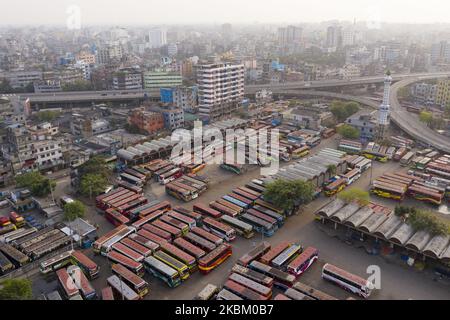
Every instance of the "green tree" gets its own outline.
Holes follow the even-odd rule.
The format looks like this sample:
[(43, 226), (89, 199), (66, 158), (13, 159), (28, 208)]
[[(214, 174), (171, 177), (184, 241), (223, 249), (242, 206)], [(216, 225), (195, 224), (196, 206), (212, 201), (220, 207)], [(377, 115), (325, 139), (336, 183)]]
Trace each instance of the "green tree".
[(420, 121), (426, 123), (428, 125), (432, 122), (433, 118), (432, 112), (422, 111), (419, 116)]
[(94, 90), (92, 83), (88, 81), (84, 80), (79, 80), (72, 83), (68, 83), (62, 86), (63, 91), (89, 91)]
[(45, 111), (41, 111), (37, 113), (37, 116), (40, 121), (43, 121), (50, 122), (56, 119), (60, 114), (60, 112), (58, 111), (52, 111), (49, 110)]
[(370, 201), (370, 197), (368, 192), (358, 188), (352, 188), (345, 190), (338, 194), (338, 198), (348, 203), (355, 201), (357, 201), (360, 205), (364, 206), (368, 204)]
[(79, 189), (80, 193), (86, 196), (93, 197), (91, 196), (96, 196), (104, 192), (104, 191), (108, 184), (108, 180), (104, 175), (100, 174), (93, 173), (89, 173), (82, 176)]
[(360, 109), (360, 105), (358, 103), (354, 102), (348, 102), (338, 101), (336, 100), (331, 103), (330, 111), (331, 111), (336, 119), (340, 122), (342, 122), (355, 113)]
[(33, 171), (35, 172), (31, 172), (19, 175), (16, 178), (16, 183), (18, 187), (22, 188), (26, 188), (30, 190), (33, 195), (41, 197), (49, 195), (51, 191), (55, 189), (56, 183), (45, 177), (37, 171)]
[(27, 279), (16, 278), (12, 279), (8, 279), (0, 283), (0, 300), (28, 300), (32, 299), (32, 282)]
[(67, 221), (72, 221), (76, 219), (77, 218), (82, 218), (85, 216), (86, 208), (80, 201), (76, 200), (75, 201), (68, 203), (64, 206), (64, 219)]
[(360, 137), (360, 133), (359, 130), (347, 124), (345, 124), (338, 128), (337, 132), (343, 136), (344, 138), (351, 139), (357, 139)]
[(302, 205), (306, 204), (312, 201), (314, 193), (314, 187), (312, 183), (299, 180), (294, 180), (294, 181), (278, 179), (268, 184), (264, 193), (264, 198), (278, 207), (281, 208), (287, 212), (291, 212)]
[(332, 164), (331, 164), (327, 166), (327, 169), (331, 176), (332, 174), (333, 176), (336, 174), (336, 170), (337, 170), (336, 166)]

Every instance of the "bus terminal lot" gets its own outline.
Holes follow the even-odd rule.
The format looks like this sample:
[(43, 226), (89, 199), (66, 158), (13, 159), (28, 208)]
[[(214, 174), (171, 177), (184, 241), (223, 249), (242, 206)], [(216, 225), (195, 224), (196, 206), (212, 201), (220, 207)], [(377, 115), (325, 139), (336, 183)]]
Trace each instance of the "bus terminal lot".
[[(364, 251), (348, 245), (320, 231), (314, 218), (313, 213), (331, 199), (322, 196), (317, 200), (311, 203), (300, 215), (289, 217), (283, 227), (270, 238), (264, 238), (258, 233), (251, 239), (245, 239), (239, 236), (233, 243), (233, 255), (219, 267), (206, 276), (196, 272), (178, 288), (172, 289), (168, 287), (161, 281), (147, 274), (144, 278), (150, 283), (150, 294), (144, 298), (149, 299), (192, 299), (206, 284), (211, 283), (219, 286), (223, 284), (233, 266), (240, 257), (249, 251), (258, 243), (263, 240), (275, 245), (283, 241), (298, 242), (304, 246), (315, 246), (319, 251), (319, 260), (299, 279), (306, 283), (338, 298), (346, 298), (350, 295), (343, 290), (321, 279), (321, 267), (325, 262), (329, 262), (361, 276), (367, 277), (366, 270), (369, 265), (378, 265), (381, 270), (381, 290), (375, 290), (370, 299), (450, 299), (450, 285), (436, 281), (428, 274), (417, 272), (412, 268), (386, 262), (381, 256), (369, 256)], [(259, 168), (255, 167), (239, 176), (220, 169), (217, 165), (209, 165), (200, 174), (208, 176), (210, 180), (210, 188), (198, 198), (193, 201), (185, 203), (166, 195), (163, 186), (153, 183), (146, 187), (146, 195), (151, 199), (168, 200), (175, 206), (179, 205), (189, 209), (196, 203), (208, 203), (219, 198), (236, 187), (243, 185), (250, 180), (259, 177)], [(105, 257), (95, 256), (90, 248), (86, 252), (100, 267), (100, 277), (92, 282), (98, 293), (106, 284), (106, 279), (111, 275), (110, 264)], [(56, 281), (51, 277), (46, 280), (39, 274), (35, 274), (33, 278), (35, 285), (35, 296), (42, 292), (47, 293), (57, 288)], [(374, 162), (372, 174), (372, 180), (386, 172), (407, 171), (397, 162), (390, 161), (384, 164)], [(114, 228), (91, 206), (90, 211), (91, 219), (100, 225), (99, 236)], [(371, 175), (370, 169), (352, 186), (365, 189), (369, 188)], [(395, 206), (396, 202), (372, 196), (373, 201), (392, 207)], [(324, 141), (314, 152), (326, 147), (335, 147), (336, 142), (333, 138)], [(407, 199), (404, 204), (425, 206), (417, 201)]]

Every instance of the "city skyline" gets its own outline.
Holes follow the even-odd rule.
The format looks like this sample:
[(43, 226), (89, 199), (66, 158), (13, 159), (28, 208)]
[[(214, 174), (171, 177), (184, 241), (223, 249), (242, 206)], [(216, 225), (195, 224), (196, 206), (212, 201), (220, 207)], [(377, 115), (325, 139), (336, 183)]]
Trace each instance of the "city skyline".
[[(72, 6), (78, 6), (81, 10), (81, 25), (128, 24), (138, 25), (145, 24), (186, 24), (237, 23), (307, 23), (331, 20), (354, 21), (371, 21), (393, 23), (415, 23), (419, 24), (450, 23), (450, 18), (446, 13), (450, 8), (450, 4), (440, 0), (429, 0), (425, 6), (423, 2), (401, 0), (395, 1), (381, 0), (376, 4), (368, 0), (359, 1), (355, 0), (348, 0), (340, 1), (338, 6), (332, 0), (323, 0), (320, 5), (311, 5), (308, 1), (282, 0), (277, 1), (266, 0), (262, 3), (255, 0), (240, 1), (234, 0), (227, 1), (226, 7), (221, 8), (219, 1), (198, 0), (188, 7), (182, 0), (175, 0), (164, 4), (154, 1), (147, 1), (131, 0), (125, 3), (115, 0), (106, 2), (98, 0), (93, 1), (81, 0), (76, 1), (64, 0), (58, 2), (45, 0), (39, 2), (24, 0), (19, 0), (8, 4), (3, 10), (1, 25), (32, 25), (36, 24), (55, 25), (65, 25), (70, 14), (66, 11)], [(285, 11), (281, 8), (291, 8)]]

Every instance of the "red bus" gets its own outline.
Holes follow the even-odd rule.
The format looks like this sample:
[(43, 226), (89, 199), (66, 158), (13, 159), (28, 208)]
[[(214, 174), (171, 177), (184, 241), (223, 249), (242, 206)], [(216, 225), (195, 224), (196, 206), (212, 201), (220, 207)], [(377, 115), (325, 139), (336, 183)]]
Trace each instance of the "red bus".
[(241, 275), (236, 273), (232, 273), (229, 277), (228, 279), (233, 281), (245, 287), (254, 291), (264, 297), (268, 300), (272, 297), (272, 289), (252, 280)]
[(227, 280), (224, 285), (224, 289), (225, 288), (235, 294), (246, 300), (267, 300), (266, 298), (247, 288), (231, 280)]
[(174, 246), (175, 245), (182, 250), (193, 256), (197, 259), (199, 259), (205, 255), (206, 253), (205, 251), (196, 246), (182, 238), (178, 238), (173, 241)]
[(193, 207), (193, 211), (196, 212), (197, 212), (205, 216), (209, 216), (213, 218), (220, 218), (220, 217), (222, 214), (218, 211), (208, 207), (206, 205), (202, 204), (195, 204)]
[(105, 211), (105, 218), (115, 226), (118, 226), (129, 223), (129, 219), (121, 214), (113, 208), (110, 208)]
[(267, 242), (263, 242), (257, 246), (249, 252), (240, 258), (237, 263), (245, 267), (247, 266), (253, 261), (258, 259), (265, 254), (271, 249), (271, 245)]
[(112, 270), (113, 274), (119, 275), (119, 279), (123, 281), (133, 289), (141, 298), (148, 294), (149, 290), (149, 286), (147, 282), (142, 278), (138, 276), (120, 264), (112, 264)]
[(161, 245), (161, 249), (168, 254), (178, 260), (182, 262), (188, 266), (191, 273), (192, 273), (197, 270), (196, 258), (180, 249), (177, 247), (169, 243), (165, 243)]
[(122, 190), (109, 196), (102, 199), (100, 201), (97, 207), (102, 210), (106, 210), (110, 204), (115, 202), (116, 201), (120, 201), (128, 197), (134, 193), (127, 189), (122, 189)]
[(144, 218), (138, 220), (133, 223), (132, 226), (138, 230), (144, 226), (146, 224), (151, 222), (155, 220), (164, 214), (162, 211), (156, 211), (149, 215)]
[(169, 242), (172, 240), (172, 236), (170, 233), (163, 230), (155, 226), (150, 224), (147, 224), (143, 226), (142, 230), (145, 230), (154, 234), (162, 238), (168, 242)]
[(273, 211), (279, 214), (283, 214), (282, 210), (278, 208), (277, 208), (273, 205), (263, 200), (259, 199), (255, 201), (255, 205), (263, 207)]
[(130, 219), (133, 220), (137, 219), (139, 216), (140, 212), (141, 212), (147, 209), (151, 208), (156, 205), (162, 202), (158, 200), (156, 200), (147, 203), (131, 210), (129, 214)]
[(156, 211), (161, 211), (164, 213), (170, 210), (171, 210), (171, 205), (168, 201), (164, 201), (158, 204), (153, 207), (139, 213), (139, 215), (142, 219), (143, 218), (152, 213)]
[(273, 287), (273, 278), (272, 278), (261, 273), (237, 264), (235, 264), (232, 269), (232, 272), (239, 274), (245, 277), (257, 282), (262, 285), (266, 287), (271, 288)]
[(182, 231), (179, 229), (164, 222), (160, 220), (155, 220), (150, 224), (161, 229), (165, 231), (170, 233), (172, 237), (172, 239), (178, 238), (178, 237), (182, 236)]
[(215, 201), (219, 204), (229, 208), (233, 210), (239, 214), (243, 212), (243, 208), (236, 205), (230, 202), (223, 199), (218, 199)]
[(260, 261), (265, 264), (270, 265), (271, 261), (279, 255), (291, 245), (288, 241), (284, 241), (279, 244), (271, 249), (265, 254), (260, 258)]
[(253, 205), (253, 201), (246, 198), (236, 193), (233, 192), (228, 194), (228, 196), (229, 196), (244, 203), (248, 206), (249, 206)]
[(176, 228), (181, 230), (183, 236), (189, 232), (189, 227), (187, 224), (168, 215), (164, 215), (160, 217), (160, 219), (161, 221), (166, 223)]
[(207, 252), (209, 252), (215, 249), (216, 247), (217, 246), (213, 243), (191, 232), (184, 236), (184, 239), (188, 241), (194, 245), (199, 247)]
[(140, 263), (135, 261), (120, 253), (116, 251), (113, 250), (109, 252), (106, 255), (108, 259), (116, 263), (118, 263), (126, 267), (133, 272), (138, 275), (142, 277), (143, 276), (145, 271), (143, 265)]
[(129, 238), (124, 238), (126, 239), (121, 240), (121, 243), (126, 246), (138, 253), (146, 257), (152, 254), (153, 250), (145, 246), (140, 244), (133, 240)]
[(229, 257), (232, 255), (232, 247), (228, 244), (221, 244), (215, 249), (200, 259), (198, 261), (198, 267), (201, 273), (205, 275), (221, 264)]
[(109, 287), (106, 287), (101, 290), (101, 294), (102, 300), (114, 300), (114, 296), (112, 288), (108, 286)]
[(217, 246), (218, 246), (224, 242), (223, 239), (211, 233), (206, 231), (203, 229), (197, 227), (193, 227), (195, 228), (192, 228), (192, 232), (201, 237), (213, 243)]
[(96, 205), (98, 208), (102, 208), (103, 204), (111, 199), (127, 192), (129, 192), (130, 191), (124, 188), (120, 187), (118, 188), (113, 190), (107, 193), (100, 195), (96, 197)]
[(119, 201), (115, 202), (111, 202), (107, 204), (107, 207), (113, 207), (117, 209), (118, 211), (123, 212), (123, 210), (127, 208), (128, 203), (132, 203), (136, 200), (142, 197), (143, 196), (133, 193), (132, 194), (125, 198)]
[(223, 214), (228, 215), (232, 217), (237, 217), (239, 213), (236, 211), (215, 201), (209, 203), (209, 206), (215, 210), (216, 210), (222, 213)]
[(63, 290), (64, 294), (67, 299), (69, 299), (79, 294), (79, 290), (65, 268), (63, 268), (56, 271), (56, 274), (58, 278), (59, 283)]
[(307, 270), (318, 258), (318, 251), (317, 249), (312, 247), (308, 247), (298, 256), (292, 261), (288, 264), (287, 269), (288, 272), (296, 276), (297, 277), (299, 276)]
[(81, 270), (90, 278), (88, 279), (93, 279), (97, 277), (99, 273), (99, 266), (93, 261), (80, 251), (76, 250), (74, 250), (71, 254), (71, 259), (74, 264), (81, 268)]
[(233, 189), (233, 193), (240, 195), (241, 197), (245, 197), (253, 203), (260, 197), (254, 194), (249, 193), (239, 188), (235, 188), (237, 189)]
[(278, 293), (274, 298), (273, 300), (293, 300), (291, 299), (285, 295), (284, 294)]
[(201, 226), (203, 217), (202, 215), (196, 212), (186, 209), (182, 207), (177, 207), (173, 208), (174, 211), (191, 218), (195, 220), (196, 224), (196, 226)]
[(100, 253), (100, 248), (101, 250), (102, 245), (115, 236), (121, 233), (122, 231), (123, 230), (127, 228), (127, 226), (123, 225), (122, 225), (108, 232), (99, 238), (94, 242), (92, 246), (95, 253)]
[(249, 268), (266, 275), (274, 279), (274, 285), (285, 290), (286, 289), (292, 287), (296, 279), (295, 276), (264, 264), (258, 261), (253, 261), (249, 264)]
[(148, 201), (148, 199), (142, 196), (121, 206), (116, 209), (120, 212), (119, 213), (129, 216), (131, 210), (140, 206), (147, 203)]
[(230, 226), (215, 220), (211, 218), (205, 218), (203, 222), (204, 224), (204, 228), (208, 228), (209, 231), (223, 239), (229, 242), (234, 240), (236, 237), (236, 230), (231, 227)]
[(278, 220), (269, 216), (265, 214), (260, 212), (260, 211), (253, 209), (248, 209), (247, 212), (249, 214), (259, 218), (268, 222), (272, 224), (278, 225)]
[(261, 197), (262, 193), (248, 188), (244, 186), (243, 186), (236, 188), (238, 189), (247, 193), (247, 194), (251, 194), (258, 197), (259, 198)]
[(143, 261), (145, 257), (142, 255), (121, 243), (116, 243), (111, 247), (115, 250), (120, 253), (137, 262), (141, 262)]
[(136, 234), (133, 234), (129, 235), (129, 239), (130, 239), (143, 246), (153, 251), (154, 252), (158, 250), (160, 246), (156, 243), (140, 235)]
[(143, 194), (143, 190), (142, 188), (132, 184), (126, 181), (122, 180), (116, 180), (118, 185), (121, 187), (125, 188), (138, 194)]
[(193, 227), (197, 226), (196, 222), (194, 219), (182, 214), (175, 211), (170, 211), (166, 214), (169, 216), (179, 221), (187, 224), (189, 228), (193, 228)]
[(153, 242), (159, 246), (163, 243), (168, 242), (168, 241), (160, 237), (159, 236), (148, 231), (143, 229), (142, 229), (138, 231), (137, 234)]

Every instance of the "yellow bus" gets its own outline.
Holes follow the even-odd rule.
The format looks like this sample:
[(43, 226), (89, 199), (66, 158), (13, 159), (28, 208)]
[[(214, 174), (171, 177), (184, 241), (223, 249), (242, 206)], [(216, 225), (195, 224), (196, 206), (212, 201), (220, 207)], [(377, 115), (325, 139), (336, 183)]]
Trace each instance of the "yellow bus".
[(190, 274), (189, 267), (185, 264), (178, 260), (172, 257), (166, 253), (162, 251), (159, 251), (154, 254), (154, 257), (171, 267), (177, 271), (182, 281), (183, 280), (184, 281), (188, 279)]

